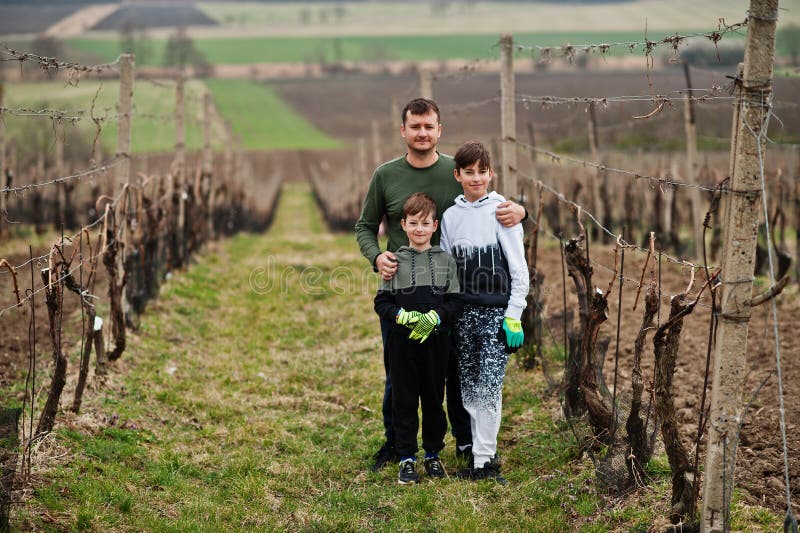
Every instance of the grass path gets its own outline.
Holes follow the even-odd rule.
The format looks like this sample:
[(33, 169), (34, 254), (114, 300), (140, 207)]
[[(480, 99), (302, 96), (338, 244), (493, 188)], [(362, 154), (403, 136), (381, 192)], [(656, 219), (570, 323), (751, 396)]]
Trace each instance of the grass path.
[[(88, 394), (81, 417), (63, 416), (53, 434), (38, 451), (33, 495), (14, 509), (13, 523), (21, 530), (166, 531), (380, 530), (467, 531), (596, 531), (641, 530), (668, 511), (668, 481), (663, 472), (632, 501), (619, 502), (598, 496), (592, 472), (585, 461), (575, 461), (573, 439), (559, 422), (553, 401), (542, 402), (541, 372), (524, 373), (511, 364), (507, 381), (500, 449), (509, 486), (448, 480), (406, 488), (395, 484), (395, 468), (369, 474), (369, 454), (381, 444), (380, 402), (382, 375), (377, 318), (370, 307), (376, 281), (360, 256), (352, 235), (327, 233), (306, 185), (286, 185), (273, 226), (266, 235), (241, 235), (214, 246), (189, 270), (174, 277), (144, 316), (141, 329), (106, 384)], [(452, 440), (448, 435), (445, 464), (454, 464)]]

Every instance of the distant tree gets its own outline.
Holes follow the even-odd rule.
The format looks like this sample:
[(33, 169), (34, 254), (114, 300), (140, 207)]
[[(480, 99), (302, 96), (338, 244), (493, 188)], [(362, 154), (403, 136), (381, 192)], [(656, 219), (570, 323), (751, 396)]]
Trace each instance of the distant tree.
[(327, 9), (323, 7), (318, 12), (318, 17), (321, 24), (327, 24), (329, 15), (328, 16), (328, 11)]
[(125, 20), (121, 27), (119, 32), (120, 50), (123, 53), (135, 54), (135, 45), (134, 28), (133, 23), (129, 20)]
[(134, 24), (127, 19), (120, 29), (120, 51), (123, 53), (135, 54), (136, 63), (140, 65), (147, 64), (151, 58), (152, 44), (147, 33), (145, 28), (139, 28), (137, 34)]
[(346, 8), (344, 5), (340, 4), (336, 4), (336, 5), (333, 9), (334, 14), (335, 18), (336, 16), (337, 22), (342, 22), (342, 21), (345, 16), (347, 12)]
[(299, 17), (301, 24), (306, 25), (310, 24), (311, 18), (311, 13), (309, 9), (305, 8), (302, 8), (299, 13)]
[[(64, 59), (65, 53), (63, 42), (51, 36), (39, 35), (31, 42), (31, 51), (39, 56), (50, 57), (60, 59)], [(57, 71), (53, 70), (47, 70), (47, 77), (53, 77)]]
[(180, 27), (177, 32), (169, 37), (166, 44), (163, 63), (167, 66), (175, 66), (183, 68), (189, 66), (195, 69), (196, 74), (200, 76), (206, 76), (210, 74), (212, 67), (208, 60), (196, 47), (193, 40), (188, 36), (184, 28)]
[(55, 57), (63, 60), (65, 48), (62, 41), (50, 36), (41, 35), (37, 35), (31, 44), (31, 49), (35, 54), (47, 57)]
[(343, 48), (341, 38), (333, 38), (333, 57), (334, 61), (338, 62), (342, 62), (344, 58)]

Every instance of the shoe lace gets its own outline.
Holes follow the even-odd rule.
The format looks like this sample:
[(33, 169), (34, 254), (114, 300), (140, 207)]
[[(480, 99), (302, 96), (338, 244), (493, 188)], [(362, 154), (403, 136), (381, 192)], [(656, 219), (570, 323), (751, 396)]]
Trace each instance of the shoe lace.
[(408, 474), (415, 473), (415, 466), (414, 461), (408, 460), (402, 462), (402, 471), (404, 474)]
[(426, 461), (427, 470), (431, 473), (438, 475), (443, 473), (443, 468), (441, 462), (438, 458), (431, 458)]

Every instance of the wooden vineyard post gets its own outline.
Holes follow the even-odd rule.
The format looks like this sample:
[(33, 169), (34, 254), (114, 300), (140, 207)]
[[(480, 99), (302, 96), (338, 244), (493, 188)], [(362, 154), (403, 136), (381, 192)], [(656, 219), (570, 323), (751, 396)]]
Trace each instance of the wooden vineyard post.
[(135, 177), (131, 177), (131, 160), (130, 156), (131, 138), (131, 121), (134, 75), (134, 56), (130, 54), (122, 54), (120, 58), (120, 87), (118, 107), (118, 131), (116, 156), (122, 159), (117, 166), (117, 186), (127, 185), (134, 186)]
[[(691, 89), (692, 89), (689, 65), (684, 61), (684, 71), (688, 92), (686, 96), (684, 112), (686, 139), (687, 161), (686, 167), (687, 177), (687, 183), (696, 184), (697, 174), (697, 137), (695, 112)], [(691, 186), (688, 191), (690, 201), (695, 245), (695, 257), (700, 259), (703, 255), (703, 220), (704, 216), (702, 208), (701, 195), (699, 189)]]
[[(3, 114), (3, 110), (5, 103), (4, 93), (5, 91), (5, 85), (0, 82), (0, 190), (6, 189), (8, 185), (6, 167), (7, 169), (6, 158), (6, 147), (5, 120)], [(8, 194), (5, 192), (0, 192), (0, 238), (6, 233), (7, 203)]]
[(420, 95), (422, 98), (431, 99), (433, 98), (433, 91), (432, 86), (433, 76), (431, 71), (424, 68), (420, 68), (419, 73), (420, 91)]
[(213, 103), (210, 91), (206, 91), (203, 96), (203, 123), (204, 139), (203, 150), (200, 194), (200, 198), (205, 197), (207, 224), (207, 239), (214, 239), (214, 223), (212, 213), (212, 190), (213, 154), (211, 142), (211, 138), (213, 117)]
[[(594, 179), (591, 179), (591, 194), (593, 201), (594, 214), (601, 223), (605, 223), (604, 208), (601, 196), (601, 185), (606, 174), (602, 168), (598, 168)], [(595, 102), (589, 103), (589, 111), (588, 134), (590, 150), (592, 161), (598, 164), (602, 164), (600, 158), (598, 137), (597, 132), (596, 109)], [(595, 228), (599, 237), (602, 233), (600, 229)]]
[[(53, 171), (55, 179), (64, 176), (64, 129), (63, 122), (59, 119), (53, 118), (53, 128), (55, 136), (54, 149), (54, 157), (55, 161)], [(58, 216), (55, 225), (56, 231), (67, 227), (66, 222), (67, 213), (66, 208), (67, 188), (68, 184), (64, 182), (56, 184), (56, 192), (58, 211)]]
[(373, 163), (373, 167), (376, 168), (382, 163), (381, 142), (380, 135), (380, 124), (377, 119), (373, 119), (371, 123), (372, 129), (372, 137)]
[[(392, 96), (390, 100), (389, 121), (390, 128), (389, 129), (391, 142), (390, 146), (392, 154), (402, 145), (397, 143), (402, 141), (402, 137), (398, 136), (399, 130), (399, 125), (397, 119), (399, 114), (402, 109), (399, 105), (398, 100), (396, 96)], [(400, 124), (402, 124), (401, 120)]]
[(529, 120), (527, 124), (527, 128), (528, 132), (530, 149), (529, 149), (531, 161), (534, 163), (537, 161), (536, 138), (535, 133), (535, 129), (533, 121)]
[(763, 129), (772, 93), (772, 80), (778, 0), (751, 0), (750, 4), (743, 73), (739, 88), (739, 114), (733, 133), (736, 147), (733, 162), (732, 182), (726, 194), (727, 206), (722, 223), (725, 235), (722, 263), (720, 307), (714, 357), (712, 391), (709, 419), (701, 527), (702, 532), (723, 532), (729, 527), (728, 518), (733, 486), (736, 447), (743, 410), (741, 399), (747, 370), (745, 363), (754, 271), (754, 266), (761, 200), (759, 153), (763, 153), (766, 133)]
[(173, 266), (182, 265), (185, 254), (185, 206), (186, 195), (185, 184), (187, 183), (186, 176), (185, 131), (184, 119), (185, 115), (184, 95), (185, 76), (182, 71), (178, 76), (176, 86), (175, 127), (176, 134), (175, 145), (175, 164), (176, 168), (175, 187), (178, 202), (177, 225), (175, 238), (176, 244), (174, 248), (176, 257), (173, 261)]
[(358, 169), (357, 174), (356, 187), (360, 187), (362, 183), (366, 182), (369, 178), (367, 141), (366, 137), (359, 137), (358, 140), (357, 161), (356, 168)]
[(513, 59), (513, 37), (509, 34), (505, 34), (500, 38), (501, 60), (501, 136), (502, 142), (501, 171), (502, 192), (508, 199), (515, 198), (519, 195), (517, 180), (516, 135), (515, 94), (515, 87)]
[[(122, 226), (121, 230), (123, 247), (118, 256), (117, 275), (124, 277), (124, 273), (127, 267), (128, 257), (134, 247), (131, 242), (131, 230), (135, 231), (128, 222), (128, 213), (136, 213), (137, 208), (136, 177), (131, 175), (131, 123), (134, 77), (134, 56), (130, 54), (121, 54), (120, 59), (120, 86), (118, 106), (118, 132), (116, 157), (120, 159), (116, 172), (117, 187), (128, 186), (128, 200), (125, 204), (127, 213), (122, 213), (120, 218)], [(121, 305), (124, 315), (128, 316), (128, 303), (125, 290), (121, 296)], [(131, 294), (137, 294), (139, 287), (134, 276), (128, 289)]]

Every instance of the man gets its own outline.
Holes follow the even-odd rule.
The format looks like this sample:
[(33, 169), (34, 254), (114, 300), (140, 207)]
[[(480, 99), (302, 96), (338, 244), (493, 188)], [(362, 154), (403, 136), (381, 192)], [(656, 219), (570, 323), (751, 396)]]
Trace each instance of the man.
[[(407, 237), (401, 226), (404, 202), (414, 192), (425, 192), (433, 198), (437, 206), (436, 219), (441, 219), (443, 211), (453, 205), (455, 198), (463, 192), (460, 185), (454, 178), (454, 162), (452, 158), (435, 150), (442, 131), (438, 106), (433, 100), (416, 98), (403, 107), (400, 132), (407, 145), (407, 153), (378, 167), (373, 174), (363, 206), (361, 215), (355, 227), (357, 239), (362, 253), (384, 280), (392, 279), (397, 269), (396, 259), (393, 252), (406, 243)], [(447, 411), (457, 448), (456, 456), (469, 457), (472, 440), (469, 416), (462, 405), (455, 356), (451, 356), (448, 365), (447, 388)], [(385, 345), (391, 322), (381, 319), (381, 328), (384, 345), (384, 365), (386, 376), (382, 410), (386, 441), (374, 456), (375, 462), (371, 470), (376, 471), (388, 463), (398, 460), (395, 448), (395, 437), (392, 416), (392, 393), (391, 378)], [(512, 202), (503, 202), (497, 206), (496, 218), (503, 225), (509, 227), (521, 222), (526, 216), (525, 208)], [(377, 238), (378, 229), (385, 215), (388, 240), (387, 251), (381, 251)], [(438, 245), (440, 235), (437, 230), (431, 242)]]

